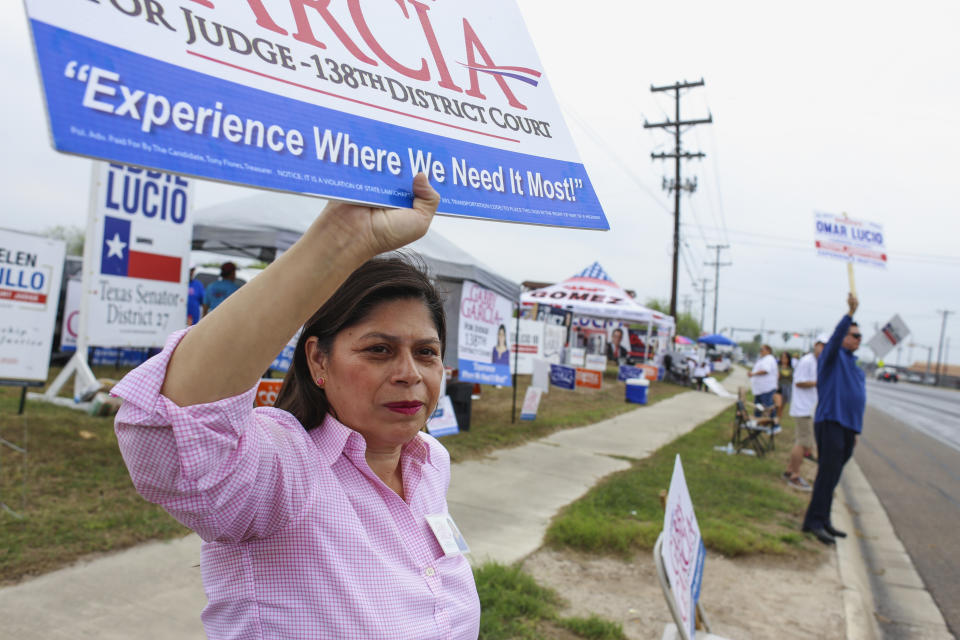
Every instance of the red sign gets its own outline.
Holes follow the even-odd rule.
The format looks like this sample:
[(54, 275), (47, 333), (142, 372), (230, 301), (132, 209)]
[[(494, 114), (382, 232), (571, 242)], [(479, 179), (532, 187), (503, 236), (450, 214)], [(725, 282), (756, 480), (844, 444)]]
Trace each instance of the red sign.
[(264, 406), (268, 407), (272, 407), (276, 401), (279, 392), (283, 383), (283, 379), (273, 379), (265, 378), (260, 380), (256, 393), (254, 405), (256, 407)]
[(581, 368), (576, 368), (576, 386), (589, 388), (600, 389), (602, 380), (602, 372)]

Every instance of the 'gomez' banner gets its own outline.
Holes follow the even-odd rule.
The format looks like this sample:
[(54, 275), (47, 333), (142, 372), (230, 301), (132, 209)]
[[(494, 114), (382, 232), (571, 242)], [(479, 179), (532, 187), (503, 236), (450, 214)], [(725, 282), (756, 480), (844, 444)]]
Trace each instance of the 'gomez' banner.
[(389, 206), (409, 206), (412, 175), (424, 171), (442, 196), (441, 212), (483, 218), (568, 227), (607, 229), (608, 224), (569, 134), (515, 1), (325, 0), (144, 0), (60, 2), (26, 0), (56, 150), (224, 181)]
[(89, 220), (85, 253), (85, 269), (89, 269), (86, 295), (88, 299), (87, 340), (88, 345), (145, 347), (162, 346), (170, 332), (184, 327), (186, 315), (186, 295), (189, 255), (192, 232), (191, 205), (191, 186), (187, 180), (179, 176), (113, 164), (97, 163), (97, 175), (93, 186), (96, 208)]

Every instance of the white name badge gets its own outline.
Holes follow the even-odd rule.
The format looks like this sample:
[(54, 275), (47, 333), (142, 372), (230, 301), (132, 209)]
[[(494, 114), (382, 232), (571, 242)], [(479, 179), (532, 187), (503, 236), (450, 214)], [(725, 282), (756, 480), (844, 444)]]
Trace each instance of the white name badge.
[(425, 517), (445, 555), (450, 556), (460, 554), (470, 553), (470, 549), (467, 543), (459, 529), (449, 514), (432, 514)]

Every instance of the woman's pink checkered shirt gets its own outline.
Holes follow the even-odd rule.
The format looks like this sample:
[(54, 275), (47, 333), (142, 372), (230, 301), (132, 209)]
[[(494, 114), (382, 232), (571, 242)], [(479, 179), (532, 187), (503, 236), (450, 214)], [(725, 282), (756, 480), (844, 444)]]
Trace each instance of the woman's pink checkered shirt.
[(115, 422), (120, 448), (138, 492), (202, 536), (202, 575), (208, 603), (201, 616), (208, 636), (214, 639), (374, 638), (393, 639), (472, 639), (478, 636), (480, 606), (470, 566), (462, 555), (445, 557), (424, 516), (447, 512), (446, 495), (450, 477), (449, 454), (432, 436), (421, 433), (403, 448), (401, 462), (406, 502), (386, 486), (367, 466), (363, 436), (328, 416), (320, 427), (306, 431), (290, 413), (270, 408), (252, 409), (254, 388), (242, 395), (207, 404), (181, 408), (159, 393), (172, 352), (186, 331), (171, 334), (163, 351), (126, 376), (112, 392), (125, 400)]

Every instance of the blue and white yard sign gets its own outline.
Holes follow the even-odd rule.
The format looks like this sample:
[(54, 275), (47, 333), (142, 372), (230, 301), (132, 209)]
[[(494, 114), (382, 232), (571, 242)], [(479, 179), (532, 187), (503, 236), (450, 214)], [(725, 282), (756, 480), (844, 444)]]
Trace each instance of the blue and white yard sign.
[(570, 390), (574, 390), (576, 386), (576, 368), (562, 365), (550, 364), (550, 384), (562, 388)]
[(705, 550), (683, 471), (680, 456), (677, 455), (667, 498), (663, 528), (664, 541), (661, 550), (672, 593), (680, 616), (690, 638), (695, 637), (695, 609), (700, 593), (705, 554)]
[(460, 381), (502, 386), (512, 386), (513, 343), (510, 328), (513, 324), (513, 305), (510, 300), (466, 279), (462, 284), (458, 329), (458, 373)]
[(0, 380), (43, 381), (47, 379), (64, 262), (65, 245), (62, 241), (0, 228)]
[(815, 212), (815, 245), (819, 255), (857, 263), (886, 268), (887, 260), (884, 235), (882, 226), (876, 223), (823, 212)]
[(471, 217), (578, 228), (608, 229), (607, 221), (562, 117), (515, 0), (458, 1), (384, 0), (309, 2), (305, 0), (110, 0), (73, 1), (26, 0), (55, 148), (61, 151), (239, 184), (390, 206), (409, 206), (412, 176), (425, 171), (442, 197), (440, 212)]
[(112, 347), (163, 347), (168, 334), (185, 326), (187, 286), (192, 229), (192, 187), (190, 181), (177, 175), (117, 164), (97, 162), (91, 187), (94, 206), (89, 218), (84, 254), (85, 290), (88, 317), (80, 326), (86, 329), (86, 345)]

